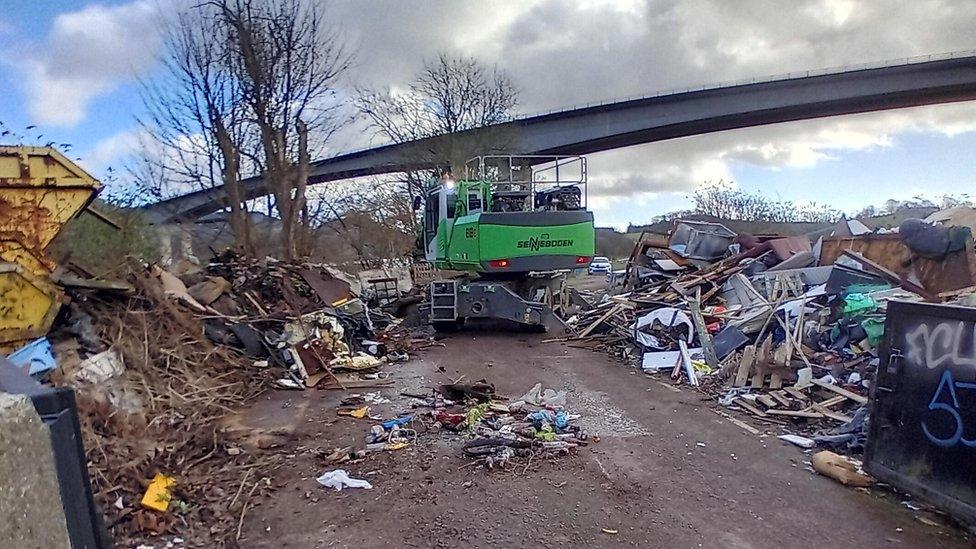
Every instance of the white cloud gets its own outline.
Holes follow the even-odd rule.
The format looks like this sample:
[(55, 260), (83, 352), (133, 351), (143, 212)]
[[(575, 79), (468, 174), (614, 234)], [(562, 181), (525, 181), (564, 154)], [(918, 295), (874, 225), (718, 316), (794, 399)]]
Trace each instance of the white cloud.
[[(382, 34), (386, 39), (365, 41), (352, 80), (393, 86), (407, 81), (421, 66), (423, 60), (451, 47), (505, 67), (521, 87), (521, 109), (529, 113), (591, 102), (706, 84), (973, 48), (971, 28), (976, 24), (976, 3), (966, 0), (931, 2), (886, 1), (859, 3), (848, 0), (797, 0), (788, 10), (769, 0), (673, 0), (628, 2), (539, 0), (532, 2), (496, 2), (488, 9), (472, 9), (473, 3), (340, 2), (339, 17), (350, 31), (364, 37)], [(591, 195), (597, 208), (610, 208), (613, 196), (645, 198), (664, 192), (685, 193), (704, 181), (729, 180), (735, 164), (746, 164), (772, 169), (805, 169), (839, 158), (846, 152), (896, 146), (899, 134), (926, 132), (954, 135), (976, 130), (976, 105), (967, 103), (798, 122), (731, 131), (599, 153), (590, 156)]]
[(976, 103), (960, 103), (804, 121), (728, 131), (638, 146), (589, 155), (590, 192), (592, 196), (611, 198), (665, 192), (686, 193), (705, 182), (731, 179), (734, 164), (743, 164), (770, 169), (808, 168), (837, 159), (844, 153), (897, 146), (899, 136), (921, 133), (938, 134), (949, 136), (976, 131)]
[(138, 0), (130, 3), (111, 6), (93, 4), (79, 10), (60, 14), (55, 18), (45, 43), (36, 55), (27, 55), (19, 66), (25, 74), (25, 95), (32, 121), (36, 123), (67, 126), (76, 125), (84, 119), (90, 102), (97, 97), (115, 89), (122, 83), (132, 82), (152, 66), (161, 41), (161, 17), (150, 0)]
[(83, 155), (81, 163), (86, 170), (94, 174), (102, 174), (110, 167), (116, 170), (122, 168), (118, 163), (138, 150), (143, 142), (148, 141), (140, 130), (124, 130), (96, 142), (89, 152)]
[[(456, 1), (347, 0), (330, 4), (330, 18), (357, 52), (357, 64), (348, 76), (351, 83), (402, 88), (427, 60), (442, 52), (460, 51), (507, 69), (521, 89), (520, 109), (531, 112), (718, 82), (972, 48), (972, 29), (976, 23), (976, 1), (956, 0), (930, 2), (826, 0), (797, 0), (787, 9), (769, 0), (627, 0), (583, 0), (574, 4), (562, 0)], [(897, 146), (900, 135), (931, 132), (950, 136), (976, 130), (976, 105), (967, 103), (790, 123), (698, 136), (590, 155), (592, 205), (605, 211), (620, 205), (620, 196), (646, 202), (665, 193), (686, 193), (702, 181), (731, 180), (734, 166), (744, 164), (771, 169), (805, 169), (843, 157), (844, 153)], [(40, 55), (27, 57), (27, 98), (37, 121), (62, 124), (78, 124), (91, 100), (147, 70), (159, 45), (154, 0), (137, 0), (114, 6), (93, 5), (57, 17)], [(331, 143), (329, 154), (370, 145), (373, 134), (355, 125)], [(114, 136), (93, 148), (92, 160), (108, 164), (114, 148), (124, 149), (124, 137)]]

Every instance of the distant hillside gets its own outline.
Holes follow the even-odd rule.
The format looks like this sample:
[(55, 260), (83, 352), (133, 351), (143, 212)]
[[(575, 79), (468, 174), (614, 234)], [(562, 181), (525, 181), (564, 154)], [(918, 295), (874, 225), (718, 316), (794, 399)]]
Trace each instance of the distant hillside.
[(635, 242), (630, 235), (616, 231), (615, 229), (599, 227), (595, 229), (595, 241), (596, 255), (616, 259), (626, 258), (630, 256)]
[(908, 208), (902, 209), (890, 214), (869, 217), (859, 218), (860, 221), (870, 228), (893, 228), (899, 226), (904, 220), (912, 218), (924, 219), (941, 208), (933, 207), (918, 207), (916, 208)]
[[(779, 234), (788, 236), (804, 234), (832, 226), (832, 223), (788, 222), (768, 222), (729, 220), (724, 220), (713, 216), (696, 214), (681, 217), (687, 220), (720, 223), (736, 233), (745, 233), (757, 235), (768, 234)], [(628, 232), (634, 233), (647, 232), (666, 234), (673, 228), (673, 221), (661, 221), (648, 225), (632, 225), (628, 227)]]
[[(801, 235), (823, 230), (832, 227), (835, 223), (785, 222), (771, 222), (726, 220), (713, 216), (697, 214), (693, 214), (680, 217), (687, 220), (720, 223), (736, 233), (745, 233), (757, 235), (768, 234), (777, 234), (786, 236)], [(923, 219), (940, 209), (932, 207), (918, 207), (916, 208), (905, 208), (890, 214), (868, 217), (862, 217), (856, 218), (871, 229), (896, 227), (906, 219), (913, 218)], [(646, 225), (629, 225), (627, 232), (632, 233), (650, 232), (660, 234), (668, 234), (673, 226), (673, 221), (660, 221)]]

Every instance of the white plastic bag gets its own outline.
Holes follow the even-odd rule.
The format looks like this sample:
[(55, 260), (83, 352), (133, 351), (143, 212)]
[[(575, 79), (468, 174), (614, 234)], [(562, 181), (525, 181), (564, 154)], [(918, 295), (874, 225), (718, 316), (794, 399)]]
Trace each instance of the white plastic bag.
[(694, 336), (694, 328), (691, 319), (682, 311), (678, 309), (669, 307), (665, 307), (650, 312), (638, 318), (634, 325), (634, 339), (639, 346), (646, 350), (650, 349), (661, 350), (665, 348), (658, 338), (642, 330), (646, 326), (652, 326), (655, 320), (660, 321), (665, 327), (674, 327), (683, 324), (687, 327), (687, 342), (691, 343)]
[(315, 480), (325, 487), (335, 488), (336, 491), (341, 491), (343, 487), (372, 489), (372, 485), (366, 480), (350, 478), (345, 470), (341, 469), (326, 472)]
[(557, 391), (553, 389), (543, 389), (542, 384), (538, 382), (523, 396), (518, 400), (541, 407), (548, 406), (566, 406), (567, 392), (563, 390)]

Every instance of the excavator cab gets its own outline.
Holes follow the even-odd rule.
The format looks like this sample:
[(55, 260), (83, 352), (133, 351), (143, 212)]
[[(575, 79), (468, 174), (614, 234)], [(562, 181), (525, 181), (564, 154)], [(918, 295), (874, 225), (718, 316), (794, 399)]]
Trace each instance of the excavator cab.
[(586, 210), (586, 159), (578, 156), (477, 156), (466, 164), (463, 178), (457, 181), (449, 171), (432, 179), (424, 197), (423, 244), (426, 259), (440, 268), (480, 273), (499, 272), (516, 273), (576, 268), (589, 261), (593, 253), (594, 238), (591, 213)]
[(481, 156), (466, 163), (463, 179), (457, 180), (448, 172), (431, 180), (424, 199), (423, 231), (421, 237), (426, 259), (438, 268), (470, 272), (470, 280), (434, 282), (431, 319), (442, 323), (476, 316), (503, 318), (524, 324), (539, 325), (545, 316), (545, 305), (538, 300), (541, 294), (550, 295), (553, 282), (570, 270), (587, 266), (594, 253), (594, 230), (592, 213), (586, 210), (586, 158), (575, 156)]

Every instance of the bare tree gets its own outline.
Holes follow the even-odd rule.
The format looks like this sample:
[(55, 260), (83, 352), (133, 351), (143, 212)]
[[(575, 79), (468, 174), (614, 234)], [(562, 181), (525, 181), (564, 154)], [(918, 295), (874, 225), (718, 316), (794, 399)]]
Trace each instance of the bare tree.
[(751, 221), (780, 222), (817, 222), (824, 223), (833, 222), (840, 218), (842, 212), (816, 203), (811, 203), (799, 206), (790, 201), (777, 201), (758, 194), (751, 194), (735, 187), (730, 183), (720, 181), (715, 185), (706, 184), (696, 190), (692, 197), (695, 203), (695, 213), (708, 215), (723, 219)]
[(373, 180), (366, 182), (351, 182), (347, 184), (335, 184), (310, 190), (310, 211), (315, 238), (320, 241), (331, 241), (334, 247), (336, 237), (352, 252), (360, 268), (367, 269), (378, 267), (388, 260), (404, 259), (410, 256), (415, 244), (415, 227), (411, 202), (407, 196), (389, 185)]
[[(516, 146), (516, 137), (510, 129), (499, 129), (495, 132), (483, 133), (478, 140), (463, 133), (470, 130), (512, 121), (518, 100), (518, 90), (507, 74), (496, 66), (488, 67), (474, 58), (442, 54), (428, 63), (403, 92), (388, 88), (379, 90), (364, 88), (359, 90), (356, 106), (381, 138), (398, 144), (436, 136), (445, 136), (434, 144), (408, 151), (416, 160), (458, 166), (474, 155), (506, 152)], [(403, 180), (411, 197), (423, 192), (428, 172), (408, 172)]]
[(202, 189), (223, 186), (225, 204), (230, 210), (230, 223), (237, 247), (248, 254), (254, 251), (247, 205), (240, 182), (242, 171), (242, 151), (247, 138), (242, 88), (231, 68), (227, 29), (216, 11), (205, 6), (199, 6), (179, 13), (167, 26), (166, 43), (162, 61), (163, 76), (143, 85), (143, 101), (147, 114), (140, 122), (144, 133), (149, 136), (149, 142), (142, 144), (142, 153), (130, 173), (137, 184), (163, 193), (163, 187), (172, 183), (182, 190), (188, 187)]
[(260, 145), (264, 181), (270, 194), (274, 196), (274, 206), (282, 222), (282, 251), (285, 258), (290, 259), (302, 254), (309, 220), (306, 191), (311, 161), (310, 138), (323, 144), (341, 123), (335, 98), (335, 83), (349, 66), (351, 59), (336, 33), (330, 29), (320, 4), (298, 0), (215, 0), (207, 4), (216, 8), (228, 30), (232, 65)]

